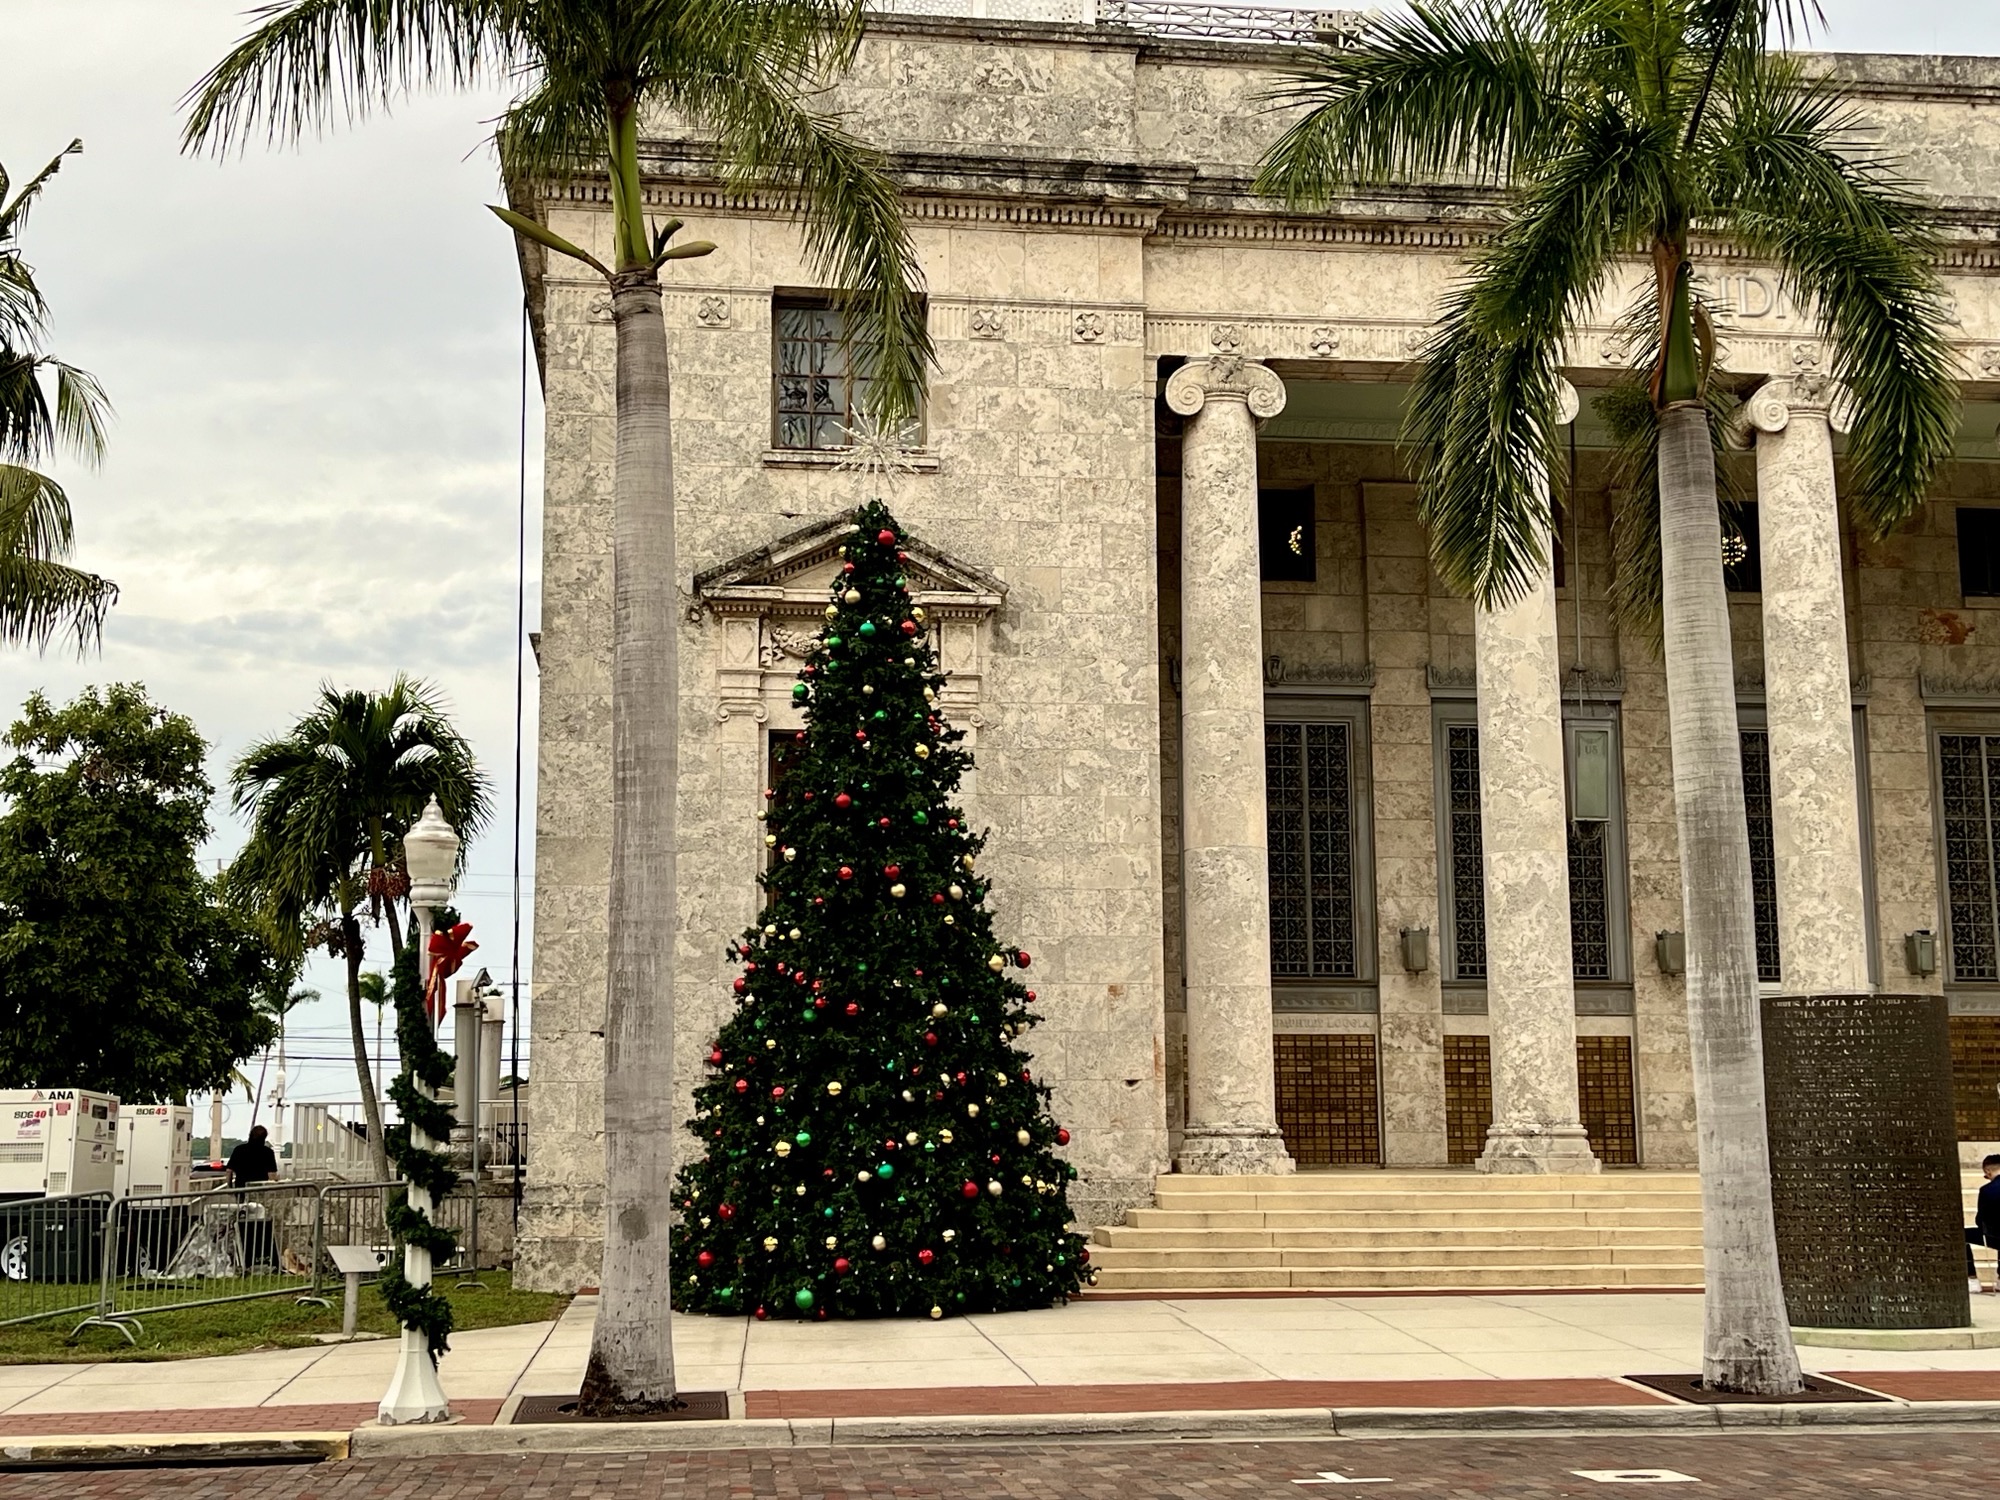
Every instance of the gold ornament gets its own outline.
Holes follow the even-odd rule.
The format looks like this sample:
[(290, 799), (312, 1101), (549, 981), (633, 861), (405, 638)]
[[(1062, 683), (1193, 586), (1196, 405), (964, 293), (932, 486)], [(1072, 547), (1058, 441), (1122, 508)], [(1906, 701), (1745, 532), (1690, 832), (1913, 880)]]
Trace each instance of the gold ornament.
[(767, 1038), (765, 1045), (768, 1050), (775, 1050), (777, 1044), (775, 1040)]
[(842, 597), (844, 602), (851, 605), (859, 602), (861, 597), (858, 590), (851, 588), (844, 592)]
[(864, 696), (872, 696), (876, 690), (872, 684), (864, 684), (862, 688), (862, 692)]
[(796, 849), (788, 846), (783, 849), (782, 855), (785, 862), (793, 862), (796, 858)]
[(774, 1149), (777, 1155), (781, 1158), (787, 1157), (791, 1154), (792, 1142), (781, 1140), (775, 1144)]
[(942, 1307), (935, 1305), (930, 1309), (930, 1317), (934, 1320), (941, 1319), (943, 1315)]
[(976, 1118), (979, 1114), (980, 1106), (976, 1103), (968, 1103), (967, 1108), (968, 1116)]
[(775, 834), (766, 834), (764, 840), (767, 847), (771, 847), (775, 846), (777, 842), (777, 838)]
[(955, 1240), (956, 1234), (954, 1229), (947, 1228), (942, 1233), (941, 1239), (948, 1243)]
[(826, 1092), (831, 1096), (838, 1096), (842, 1091), (843, 1085), (839, 1080), (829, 1082), (826, 1086)]
[(952, 915), (948, 914), (943, 917), (943, 925), (955, 925), (955, 919)]
[(837, 1248), (838, 1241), (836, 1236), (827, 1236), (824, 1241), (825, 1248), (830, 1250)]
[(904, 1102), (914, 1102), (914, 1097), (911, 1090), (906, 1089), (902, 1091), (901, 1096)]
[(916, 665), (914, 657), (907, 657), (903, 659), (903, 665), (907, 668), (912, 668)]
[(948, 1013), (948, 1008), (943, 1002), (938, 1002), (933, 1005), (931, 1013), (934, 1017), (942, 1017)]
[(952, 1131), (948, 1128), (944, 1128), (939, 1131), (939, 1138), (943, 1143), (948, 1145), (952, 1143), (954, 1138)]
[(887, 1242), (885, 1237), (878, 1233), (872, 1237), (871, 1244), (872, 1248), (879, 1252), (887, 1249)]
[(920, 1137), (916, 1131), (911, 1131), (906, 1134), (905, 1141), (906, 1145), (913, 1146), (919, 1145)]
[(988, 964), (989, 969), (997, 973), (1003, 971), (1005, 967), (1005, 960), (1000, 954), (996, 953), (989, 957)]
[(912, 620), (918, 623), (922, 623), (926, 617), (924, 609), (920, 606), (912, 608), (911, 615)]
[(914, 748), (914, 752), (917, 758), (921, 760), (929, 758), (930, 752), (928, 745), (919, 742)]
[(1031, 1145), (1031, 1134), (1025, 1129), (1019, 1129), (1017, 1132), (1017, 1143), (1024, 1147)]
[(948, 888), (948, 894), (952, 900), (959, 900), (963, 898), (964, 893), (962, 887), (953, 882)]
[(839, 612), (837, 606), (830, 604), (824, 609), (824, 616), (827, 620), (831, 621), (837, 618)]
[(890, 888), (890, 893), (893, 898), (900, 899), (906, 895), (906, 886), (899, 882), (894, 884)]
[(800, 1184), (795, 1187), (795, 1195), (802, 1197), (806, 1195), (807, 1190), (804, 1184)]
[(766, 936), (775, 936), (778, 930), (775, 925), (765, 925), (764, 932)]
[(1021, 1179), (1021, 1182), (1024, 1187), (1030, 1187), (1033, 1183), (1032, 1177), (1024, 1174)]
[(765, 1252), (775, 1252), (778, 1247), (778, 1240), (774, 1237), (766, 1237), (762, 1242)]
[(1004, 1186), (997, 1178), (988, 1181), (987, 1188), (988, 1194), (995, 1197), (1003, 1195)]
[(789, 930), (788, 937), (792, 940), (799, 940), (802, 936), (801, 929), (795, 927)]
[(864, 1184), (873, 1180), (873, 1174), (865, 1169), (857, 1172), (857, 1181)]

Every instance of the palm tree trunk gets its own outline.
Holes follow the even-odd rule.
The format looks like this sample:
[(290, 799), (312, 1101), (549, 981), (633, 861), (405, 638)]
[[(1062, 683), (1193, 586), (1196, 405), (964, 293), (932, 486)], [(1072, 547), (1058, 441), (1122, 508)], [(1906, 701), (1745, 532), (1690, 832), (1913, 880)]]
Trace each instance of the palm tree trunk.
[(362, 940), (359, 922), (350, 914), (342, 914), (342, 930), (350, 1026), (363, 1109), (377, 1181), (390, 1180), (380, 1104), (376, 1093), (363, 1018), (360, 980), (362, 956)]
[(1693, 1063), (1704, 1218), (1705, 1299), (1704, 1382), (1723, 1389), (1767, 1395), (1796, 1394), (1802, 1384), (1780, 1279), (1771, 1197), (1753, 918), (1753, 896), (1713, 454), (1706, 412), (1700, 402), (1675, 402), (1662, 412), (1659, 469), (1664, 598), (1664, 646), (1668, 683), (1671, 745), (1686, 927), (1686, 989)]
[(612, 825), (605, 1042), (606, 1227), (597, 1322), (580, 1401), (593, 1414), (662, 1406), (674, 1398), (668, 1245), (674, 1076), (672, 965), (675, 930), (677, 746), (677, 619), (668, 355), (659, 281), (651, 269), (622, 270), (614, 282), (617, 426), (613, 529)]

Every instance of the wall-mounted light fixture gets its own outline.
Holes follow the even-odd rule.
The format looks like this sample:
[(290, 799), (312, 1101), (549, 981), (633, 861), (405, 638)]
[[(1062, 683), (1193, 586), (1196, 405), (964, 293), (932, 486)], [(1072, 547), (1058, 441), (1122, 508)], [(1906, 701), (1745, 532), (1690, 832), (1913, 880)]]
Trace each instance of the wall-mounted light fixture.
[(1937, 937), (1933, 930), (1924, 929), (1906, 933), (1904, 940), (1906, 963), (1909, 972), (1914, 976), (1927, 977), (1935, 974), (1939, 968)]
[(1429, 967), (1430, 930), (1426, 927), (1400, 929), (1399, 933), (1402, 965), (1412, 974), (1425, 972)]
[(1684, 974), (1686, 967), (1685, 934), (1681, 931), (1658, 931), (1655, 940), (1655, 953), (1658, 969), (1663, 975), (1674, 976)]

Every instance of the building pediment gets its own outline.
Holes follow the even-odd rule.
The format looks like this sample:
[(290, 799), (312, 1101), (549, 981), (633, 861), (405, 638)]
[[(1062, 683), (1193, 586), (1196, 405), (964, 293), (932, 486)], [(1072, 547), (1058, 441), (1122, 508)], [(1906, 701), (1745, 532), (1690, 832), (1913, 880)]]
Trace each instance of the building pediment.
[[(703, 606), (717, 615), (757, 615), (777, 621), (820, 620), (833, 580), (841, 565), (840, 548), (855, 528), (854, 511), (848, 511), (818, 521), (696, 575), (693, 590)], [(921, 605), (932, 620), (983, 620), (1000, 606), (1006, 594), (1006, 583), (905, 531), (902, 544), (913, 603)]]

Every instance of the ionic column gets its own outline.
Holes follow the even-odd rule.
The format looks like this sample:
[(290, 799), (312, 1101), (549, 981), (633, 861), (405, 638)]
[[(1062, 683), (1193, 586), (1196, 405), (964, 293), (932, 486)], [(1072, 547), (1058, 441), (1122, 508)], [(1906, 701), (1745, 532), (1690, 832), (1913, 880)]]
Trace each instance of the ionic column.
[(1275, 1118), (1271, 1005), (1260, 575), (1257, 518), (1256, 427), (1284, 407), (1284, 385), (1270, 369), (1230, 354), (1182, 365), (1167, 381), (1166, 403), (1188, 421), (1183, 440), (1181, 583), (1181, 758), (1187, 1036), (1188, 1114), (1177, 1164), (1185, 1172), (1224, 1175), (1287, 1173), (1293, 1169)]
[[(1544, 565), (1530, 588), (1500, 609), (1475, 609), (1475, 634), (1493, 1116), (1478, 1169), (1490, 1173), (1594, 1173), (1599, 1166), (1580, 1122), (1568, 873), (1568, 828), (1552, 537), (1544, 530)], [(1565, 423), (1576, 415), (1576, 395), (1565, 388)]]
[(1762, 607), (1770, 777), (1783, 990), (1790, 995), (1862, 993), (1869, 989), (1851, 691), (1832, 431), (1841, 422), (1837, 385), (1817, 369), (1818, 353), (1809, 346), (1797, 351), (1794, 374), (1769, 381), (1752, 396), (1744, 413), (1754, 434), (1762, 557)]

